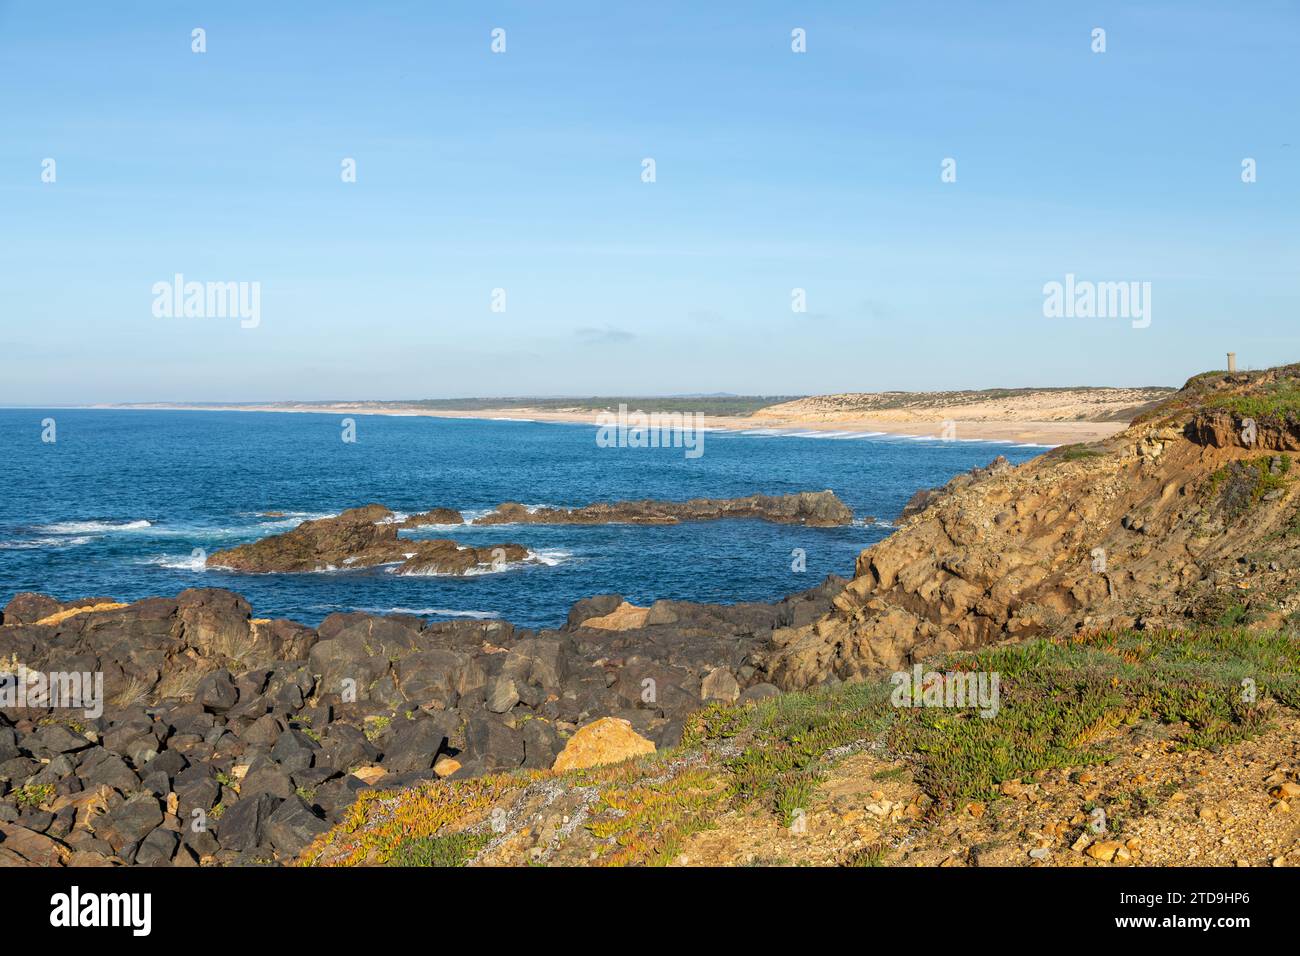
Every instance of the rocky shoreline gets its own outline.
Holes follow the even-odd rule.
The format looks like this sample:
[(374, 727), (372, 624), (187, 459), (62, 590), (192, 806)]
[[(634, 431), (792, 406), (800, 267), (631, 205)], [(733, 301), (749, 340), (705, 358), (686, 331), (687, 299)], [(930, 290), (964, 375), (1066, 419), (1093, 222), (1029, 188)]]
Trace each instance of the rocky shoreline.
[(582, 761), (676, 746), (688, 714), (710, 703), (757, 699), (777, 692), (760, 671), (763, 651), (777, 630), (805, 624), (825, 614), (845, 581), (832, 578), (811, 590), (772, 604), (702, 605), (667, 600), (636, 609), (614, 594), (585, 599), (573, 607), (563, 628), (533, 632), (499, 621), (431, 621), (409, 616), (334, 613), (314, 629), (291, 621), (256, 618), (245, 599), (227, 590), (197, 589), (125, 605), (102, 598), (66, 603), (36, 593), (16, 595), (0, 616), (0, 668), (29, 680), (34, 674), (103, 673), (102, 712), (42, 706), (0, 708), (0, 865), (202, 865), (286, 863), (337, 821), (362, 791), (524, 768), (584, 765)]

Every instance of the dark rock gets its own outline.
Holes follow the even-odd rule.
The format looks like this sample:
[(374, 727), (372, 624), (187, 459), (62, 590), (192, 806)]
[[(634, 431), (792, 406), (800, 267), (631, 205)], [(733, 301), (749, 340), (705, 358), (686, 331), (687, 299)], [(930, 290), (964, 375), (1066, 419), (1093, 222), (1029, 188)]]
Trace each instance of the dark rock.
[(77, 733), (60, 723), (52, 723), (42, 728), (31, 739), (35, 745), (27, 745), (32, 752), (44, 756), (73, 752), (86, 749), (92, 746), (91, 741), (81, 734)]
[(454, 726), (455, 714), (443, 714), (436, 718), (423, 718), (413, 721), (394, 736), (390, 743), (386, 743), (382, 766), (390, 773), (421, 771), (431, 768)]
[(170, 778), (164, 773), (160, 771), (157, 772), (144, 774), (142, 781), (142, 787), (146, 790), (160, 797), (165, 797), (171, 790)]
[(176, 750), (168, 749), (159, 754), (141, 768), (141, 774), (145, 776), (160, 772), (166, 775), (169, 780), (188, 766), (188, 762), (183, 755)]
[(10, 760), (20, 755), (17, 734), (11, 727), (0, 727), (0, 763)]
[(447, 709), (456, 707), (462, 689), (470, 682), (482, 683), (481, 674), (476, 681), (471, 681), (470, 670), (476, 666), (467, 655), (445, 649), (432, 649), (402, 657), (397, 666), (398, 686), (404, 701), (417, 705), (435, 704)]
[(61, 603), (48, 595), (30, 592), (20, 592), (15, 595), (5, 607), (0, 619), (6, 625), (14, 625), (31, 624), (57, 613), (62, 609)]
[(330, 817), (335, 817), (354, 802), (357, 794), (369, 788), (368, 784), (352, 774), (348, 774), (342, 777), (331, 780), (317, 787), (312, 802)]
[(548, 769), (552, 766), (558, 753), (562, 746), (552, 723), (541, 718), (535, 718), (523, 721), (522, 733), (525, 757), (522, 765), (527, 768)]
[(513, 543), (479, 548), (459, 545), (449, 539), (414, 539), (398, 537), (399, 524), (390, 510), (378, 504), (345, 510), (337, 516), (304, 522), (288, 532), (215, 553), (207, 559), (209, 566), (259, 573), (317, 571), (333, 567), (362, 568), (397, 562), (402, 563), (397, 573), (413, 573), (436, 568), (440, 573), (459, 574), (493, 560), (493, 552), (498, 549), (505, 552), (507, 561), (523, 560), (528, 550)]
[(284, 721), (274, 715), (267, 713), (259, 717), (238, 733), (239, 738), (247, 744), (268, 749), (272, 748), (285, 730)]
[(195, 701), (208, 710), (217, 713), (223, 713), (234, 707), (238, 699), (238, 692), (228, 670), (222, 669), (205, 676), (199, 681), (194, 694)]
[(86, 789), (96, 789), (102, 785), (124, 792), (131, 792), (140, 786), (140, 778), (118, 754), (103, 750), (99, 750), (82, 761), (77, 771), (78, 776)]
[(214, 725), (216, 718), (210, 713), (205, 710), (201, 703), (193, 701), (175, 707), (168, 711), (166, 719), (173, 734), (195, 734), (203, 737)]
[(163, 814), (157, 797), (151, 793), (141, 792), (127, 799), (119, 806), (105, 814), (95, 826), (95, 834), (109, 843), (116, 852), (131, 844), (135, 844), (163, 822)]
[(69, 754), (64, 753), (55, 757), (39, 772), (35, 776), (30, 782), (37, 785), (50, 784), (56, 784), (75, 773), (75, 767)]
[(268, 794), (281, 799), (286, 798), (292, 794), (295, 788), (288, 770), (273, 763), (267, 762), (250, 768), (240, 784), (241, 801), (257, 795)]
[(514, 769), (523, 763), (525, 756), (522, 734), (508, 726), (497, 716), (481, 710), (470, 719), (465, 731), (466, 749), (472, 758), (479, 760), (490, 769)]
[(299, 796), (294, 795), (282, 803), (268, 819), (265, 830), (266, 838), (279, 854), (293, 858), (318, 835), (329, 829), (329, 825)]
[(73, 830), (76, 820), (76, 807), (68, 806), (53, 814), (54, 818), (51, 823), (45, 830), (46, 834), (56, 839), (64, 839)]
[(187, 589), (176, 597), (176, 630), (181, 641), (203, 659), (219, 662), (237, 657), (241, 660), (255, 656), (256, 642), (250, 622), (252, 608), (242, 596), (229, 591), (214, 589)]
[(520, 695), (514, 679), (505, 673), (493, 678), (488, 682), (486, 691), (485, 706), (491, 712), (501, 714), (508, 712), (521, 701)]
[(502, 672), (523, 682), (549, 690), (557, 688), (563, 683), (568, 673), (568, 657), (574, 652), (571, 641), (543, 638), (527, 638), (517, 642), (507, 655)]
[(255, 796), (244, 797), (226, 809), (216, 825), (216, 836), (221, 848), (241, 851), (258, 846), (263, 840), (267, 821), (282, 801), (266, 792)]
[(500, 505), (496, 510), (472, 521), (476, 525), (513, 524), (674, 524), (681, 521), (747, 518), (820, 527), (846, 525), (852, 522), (853, 512), (829, 491), (803, 492), (778, 496), (759, 495), (730, 499), (695, 499), (685, 502), (647, 500), (598, 503), (575, 509), (537, 508), (531, 509), (513, 502)]
[(35, 832), (45, 832), (54, 822), (55, 816), (52, 812), (38, 809), (30, 809), (22, 812), (18, 820), (19, 824)]
[(348, 724), (336, 723), (330, 727), (322, 741), (322, 751), (319, 759), (330, 766), (345, 771), (355, 767), (373, 764), (378, 758), (381, 752), (365, 736), (360, 730)]
[(283, 732), (278, 739), (271, 752), (271, 756), (288, 773), (308, 768), (312, 765), (318, 745), (301, 731), (291, 729)]
[(152, 831), (141, 842), (134, 859), (135, 865), (148, 866), (167, 865), (175, 854), (179, 841), (177, 834), (160, 828)]
[(0, 764), (0, 778), (5, 778), (18, 784), (24, 783), (41, 770), (42, 766), (38, 761), (26, 756), (17, 756)]
[(211, 857), (219, 851), (220, 847), (213, 833), (208, 830), (206, 825), (197, 828), (193, 822), (187, 822), (185, 830), (181, 834), (182, 844), (192, 852), (201, 861), (206, 857)]
[(191, 767), (176, 776), (173, 787), (178, 803), (178, 814), (183, 821), (189, 819), (193, 810), (198, 809), (206, 812), (216, 805), (220, 795), (220, 787), (209, 767)]
[(324, 766), (314, 766), (314, 767), (295, 772), (290, 776), (296, 791), (297, 789), (313, 790), (321, 784), (340, 775), (340, 771)]

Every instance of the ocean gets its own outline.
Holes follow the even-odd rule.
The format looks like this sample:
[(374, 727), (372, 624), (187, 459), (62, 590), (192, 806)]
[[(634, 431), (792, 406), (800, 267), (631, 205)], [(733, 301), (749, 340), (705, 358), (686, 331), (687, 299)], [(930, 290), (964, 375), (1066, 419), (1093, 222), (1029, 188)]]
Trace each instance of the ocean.
[[(911, 494), (1002, 454), (1015, 463), (1042, 453), (1043, 447), (863, 434), (855, 435), (707, 432), (702, 456), (688, 460), (681, 448), (601, 448), (595, 442), (595, 426), (496, 420), (354, 415), (356, 442), (345, 442), (338, 414), (136, 410), (0, 409), (0, 604), (20, 591), (40, 591), (65, 600), (98, 595), (128, 601), (199, 587), (229, 588), (246, 596), (260, 617), (286, 617), (312, 625), (338, 610), (417, 614), (428, 617), (500, 617), (529, 628), (560, 625), (575, 600), (613, 591), (640, 605), (664, 598), (706, 602), (769, 601), (813, 585), (829, 573), (851, 576), (858, 552), (886, 536)], [(203, 554), (289, 529), (297, 523), (375, 501), (406, 514), (445, 506), (473, 515), (505, 501), (569, 507), (613, 499), (724, 497), (820, 490), (830, 488), (856, 513), (852, 527), (808, 528), (741, 519), (662, 526), (494, 526), (428, 530), (423, 536), (451, 537), (468, 544), (522, 543), (534, 558), (498, 572), (464, 577), (413, 577), (372, 570), (256, 575), (203, 569)], [(803, 551), (806, 570), (794, 571), (796, 548)]]

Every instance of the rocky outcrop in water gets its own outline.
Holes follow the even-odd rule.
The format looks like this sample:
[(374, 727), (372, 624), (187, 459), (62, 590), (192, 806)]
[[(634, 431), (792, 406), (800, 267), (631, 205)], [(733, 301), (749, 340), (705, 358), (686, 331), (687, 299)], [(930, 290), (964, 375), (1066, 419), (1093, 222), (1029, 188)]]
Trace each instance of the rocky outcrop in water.
[(344, 511), (338, 516), (303, 522), (291, 531), (214, 553), (205, 560), (208, 567), (255, 573), (322, 571), (396, 565), (397, 574), (439, 574), (460, 575), (476, 570), (502, 566), (527, 559), (529, 550), (514, 543), (469, 548), (449, 539), (419, 540), (399, 537), (399, 528), (435, 524), (452, 524), (460, 520), (460, 514), (442, 508), (404, 520), (382, 505), (373, 504)]
[(705, 521), (726, 518), (749, 518), (779, 523), (823, 527), (846, 525), (853, 521), (852, 511), (830, 490), (818, 492), (803, 492), (780, 496), (756, 495), (732, 499), (694, 499), (684, 502), (648, 500), (597, 503), (574, 509), (534, 508), (515, 503), (501, 504), (496, 510), (472, 521), (476, 525), (513, 524), (674, 524), (684, 521)]
[(339, 821), (360, 792), (396, 788), (443, 776), (464, 777), (517, 768), (550, 768), (573, 739), (567, 762), (598, 763), (622, 754), (675, 746), (688, 714), (710, 702), (771, 693), (751, 659), (779, 629), (797, 626), (824, 615), (844, 581), (832, 578), (812, 590), (777, 603), (717, 606), (660, 600), (617, 631), (598, 625), (627, 603), (616, 594), (579, 601), (560, 629), (528, 631), (501, 621), (432, 621), (404, 615), (333, 614), (314, 629), (290, 621), (255, 618), (246, 600), (228, 591), (204, 589), (124, 605), (104, 599), (64, 603), (45, 595), (18, 594), (0, 618), (0, 671), (24, 675), (80, 672), (104, 674), (102, 713), (82, 708), (0, 705), (0, 864), (147, 865), (245, 864), (291, 861), (315, 836)]
[[(530, 553), (523, 546), (511, 543), (473, 547), (448, 539), (423, 539), (400, 537), (400, 529), (464, 524), (464, 517), (454, 509), (440, 508), (403, 518), (379, 503), (344, 511), (336, 516), (304, 522), (290, 531), (211, 554), (206, 560), (206, 567), (243, 572), (260, 573), (316, 572), (395, 565), (395, 573), (461, 575), (526, 560)], [(818, 527), (851, 524), (853, 513), (830, 491), (774, 496), (757, 495), (734, 499), (695, 499), (686, 502), (640, 501), (601, 503), (574, 509), (529, 508), (508, 502), (472, 522), (476, 525), (517, 524), (669, 524), (725, 518), (747, 518)]]

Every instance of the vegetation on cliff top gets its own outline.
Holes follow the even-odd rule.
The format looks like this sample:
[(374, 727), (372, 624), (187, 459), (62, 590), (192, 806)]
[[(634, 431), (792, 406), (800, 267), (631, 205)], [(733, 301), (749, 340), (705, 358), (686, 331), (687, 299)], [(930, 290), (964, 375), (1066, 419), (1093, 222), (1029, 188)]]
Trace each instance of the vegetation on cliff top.
[(1192, 376), (1180, 390), (1134, 419), (1134, 424), (1152, 423), (1171, 419), (1200, 411), (1224, 410), (1242, 417), (1249, 417), (1261, 421), (1289, 422), (1300, 418), (1300, 363), (1260, 371), (1242, 372), (1212, 371)]
[(1218, 396), (1206, 401), (1206, 407), (1212, 409), (1224, 409), (1240, 417), (1264, 421), (1289, 422), (1300, 418), (1300, 382), (1293, 378), (1287, 378), (1267, 384), (1255, 392)]

